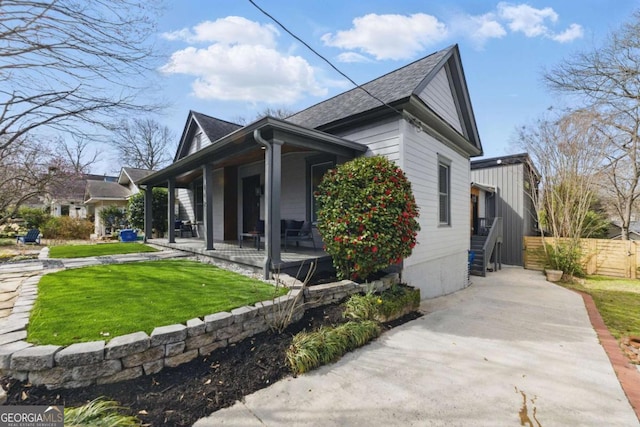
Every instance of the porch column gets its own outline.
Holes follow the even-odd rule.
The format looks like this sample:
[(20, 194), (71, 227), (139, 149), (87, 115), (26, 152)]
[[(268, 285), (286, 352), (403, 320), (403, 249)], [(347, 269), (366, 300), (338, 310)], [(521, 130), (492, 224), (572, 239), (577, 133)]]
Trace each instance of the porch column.
[(168, 181), (167, 185), (168, 193), (168, 214), (167, 216), (168, 220), (168, 224), (167, 228), (168, 232), (168, 243), (175, 243), (175, 178), (171, 177)]
[(264, 275), (265, 279), (269, 279), (271, 266), (278, 266), (281, 262), (281, 251), (280, 247), (281, 239), (280, 219), (281, 181), (281, 147), (284, 142), (272, 140), (266, 147), (265, 158), (265, 199), (266, 203), (265, 210), (265, 249), (266, 255), (264, 269)]
[(152, 222), (153, 218), (152, 213), (153, 189), (152, 185), (147, 185), (144, 196), (144, 238), (145, 242), (152, 237)]
[(204, 233), (206, 250), (214, 250), (213, 237), (213, 167), (210, 163), (203, 166), (203, 201), (204, 205), (203, 209), (204, 213)]

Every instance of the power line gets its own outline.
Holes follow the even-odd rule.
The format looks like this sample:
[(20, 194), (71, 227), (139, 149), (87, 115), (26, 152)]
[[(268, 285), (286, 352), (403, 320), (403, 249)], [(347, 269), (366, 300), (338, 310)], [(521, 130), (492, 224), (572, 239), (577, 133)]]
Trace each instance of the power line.
[(404, 117), (401, 111), (390, 105), (370, 92), (352, 79), (338, 68), (329, 60), (313, 48), (303, 40), (291, 31), (273, 16), (256, 4), (253, 0), (248, 0), (253, 6), (283, 29), (286, 32), (295, 39), (301, 43), (312, 52), (321, 59), (342, 76), (352, 83), (355, 87), (360, 89), (366, 93), (366, 94), (379, 102), (384, 106), (394, 111), (402, 117)]

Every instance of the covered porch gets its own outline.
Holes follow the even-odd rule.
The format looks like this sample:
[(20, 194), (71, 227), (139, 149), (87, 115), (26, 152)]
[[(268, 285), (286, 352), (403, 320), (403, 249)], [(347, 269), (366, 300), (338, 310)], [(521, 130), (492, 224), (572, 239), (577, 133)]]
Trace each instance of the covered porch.
[[(206, 250), (202, 239), (196, 238), (177, 238), (171, 243), (168, 238), (161, 238), (147, 239), (148, 243), (160, 246), (183, 251), (195, 256), (199, 256), (214, 263), (225, 262), (236, 264), (243, 268), (262, 274), (264, 266), (265, 248), (264, 242), (260, 243), (260, 248), (256, 249), (250, 241), (240, 247), (237, 241), (215, 241), (215, 250)], [(281, 259), (279, 265), (273, 265), (272, 273), (284, 273), (294, 277), (302, 274), (301, 281), (312, 262), (316, 263), (316, 271), (321, 272), (333, 269), (331, 257), (321, 249), (305, 248), (296, 247), (281, 253)]]
[[(297, 220), (315, 226), (316, 210), (313, 193), (323, 173), (330, 168), (360, 155), (367, 150), (367, 146), (271, 117), (266, 117), (218, 139), (200, 149), (199, 127), (188, 123), (182, 137), (183, 141), (197, 141), (197, 149), (178, 159), (171, 165), (141, 180), (139, 185), (145, 189), (145, 221), (144, 236), (147, 241), (261, 269), (266, 279), (273, 273), (299, 267), (302, 260), (320, 258), (331, 260), (321, 249), (323, 244), (315, 229), (312, 249), (305, 241), (284, 252), (282, 220)], [(152, 190), (155, 186), (168, 188), (167, 235), (165, 239), (152, 239)], [(192, 236), (175, 236), (174, 230), (176, 219), (183, 220), (186, 215), (194, 231)], [(177, 189), (189, 197), (183, 198), (177, 218), (175, 210)], [(250, 238), (251, 233), (260, 233), (260, 250), (256, 250)], [(241, 248), (238, 238), (250, 237)], [(257, 229), (258, 222), (263, 229)]]

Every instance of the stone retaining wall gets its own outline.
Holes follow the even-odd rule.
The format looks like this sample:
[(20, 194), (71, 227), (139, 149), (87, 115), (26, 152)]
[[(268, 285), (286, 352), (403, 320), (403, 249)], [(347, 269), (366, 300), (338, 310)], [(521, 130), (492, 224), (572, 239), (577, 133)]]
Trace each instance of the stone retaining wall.
[(44, 385), (48, 388), (73, 388), (118, 382), (156, 373), (166, 367), (175, 367), (228, 345), (268, 330), (278, 316), (287, 313), (293, 307), (292, 322), (298, 321), (304, 314), (305, 309), (337, 302), (351, 294), (366, 291), (372, 288), (384, 289), (399, 281), (396, 273), (378, 281), (362, 285), (347, 280), (339, 282), (305, 288), (304, 294), (300, 295), (302, 284), (291, 278), (284, 278), (291, 290), (287, 295), (232, 310), (192, 319), (183, 324), (156, 327), (149, 336), (143, 331), (113, 338), (109, 342), (99, 341), (73, 344), (66, 347), (53, 345), (35, 346), (24, 341), (27, 331), (20, 331), (20, 338), (12, 342), (4, 342), (0, 347), (0, 370), (3, 375), (9, 375), (20, 380), (27, 380), (34, 385)]

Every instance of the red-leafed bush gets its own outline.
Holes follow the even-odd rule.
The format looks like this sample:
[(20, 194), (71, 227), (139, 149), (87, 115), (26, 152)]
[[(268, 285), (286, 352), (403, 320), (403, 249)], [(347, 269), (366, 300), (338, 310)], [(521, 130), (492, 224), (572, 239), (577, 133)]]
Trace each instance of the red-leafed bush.
[(417, 232), (421, 229), (416, 219), (419, 214), (410, 183), (401, 169), (383, 156), (361, 157), (340, 165), (326, 173), (315, 195), (319, 206), (317, 227), (325, 243), (326, 251), (332, 256), (334, 265), (340, 278), (365, 279), (372, 273), (399, 262), (410, 255), (416, 243)]

